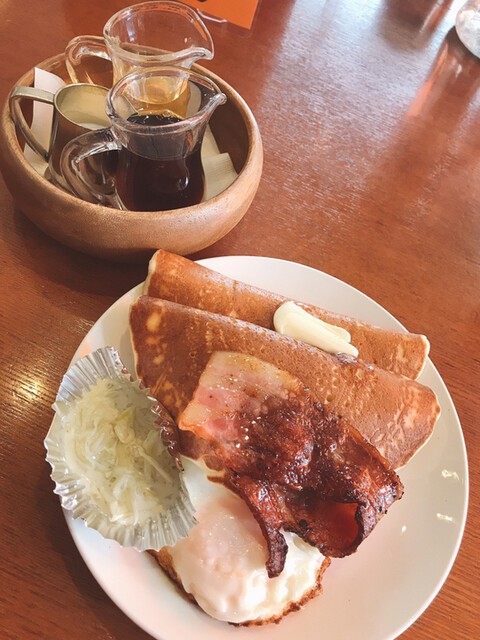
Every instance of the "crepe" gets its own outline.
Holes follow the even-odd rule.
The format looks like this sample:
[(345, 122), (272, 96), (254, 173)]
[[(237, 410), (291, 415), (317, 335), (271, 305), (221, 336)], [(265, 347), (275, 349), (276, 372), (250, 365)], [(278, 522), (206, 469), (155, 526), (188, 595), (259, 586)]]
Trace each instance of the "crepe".
[(412, 380), (353, 358), (329, 354), (321, 350), (254, 324), (147, 296), (142, 296), (131, 306), (130, 323), (133, 346), (136, 357), (138, 376), (175, 419), (183, 411), (192, 397), (200, 377), (214, 351), (232, 351), (258, 357), (295, 376), (310, 390), (315, 400), (332, 413), (343, 417), (397, 469), (406, 463), (431, 435), (440, 410), (436, 397), (432, 390)]
[[(155, 253), (150, 262), (144, 290), (144, 294), (200, 309), (243, 320), (273, 330), (273, 316), (277, 308), (289, 298), (234, 280), (180, 256), (160, 250)], [(328, 323), (344, 328), (351, 334), (351, 342), (358, 350), (360, 359), (387, 370), (415, 379), (420, 375), (429, 352), (429, 343), (425, 336), (417, 334), (385, 329), (339, 314), (297, 301), (306, 311)]]

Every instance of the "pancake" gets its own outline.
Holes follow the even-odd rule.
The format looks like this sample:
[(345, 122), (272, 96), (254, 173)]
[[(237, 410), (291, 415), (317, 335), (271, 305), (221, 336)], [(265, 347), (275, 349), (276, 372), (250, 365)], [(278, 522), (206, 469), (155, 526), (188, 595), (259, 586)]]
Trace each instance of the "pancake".
[(143, 295), (131, 306), (130, 325), (138, 376), (176, 420), (192, 398), (200, 377), (214, 351), (232, 351), (257, 357), (295, 376), (310, 390), (314, 399), (335, 415), (341, 416), (356, 429), (396, 469), (404, 465), (430, 437), (440, 410), (436, 397), (432, 390), (417, 382), (354, 358), (334, 355), (252, 323)]
[[(234, 280), (180, 256), (160, 250), (155, 253), (150, 262), (144, 290), (145, 295), (159, 298), (249, 322), (268, 329), (273, 329), (273, 316), (277, 308), (289, 298)], [(427, 338), (423, 335), (385, 329), (336, 313), (308, 304), (295, 301), (312, 315), (326, 322), (346, 329), (351, 335), (351, 342), (358, 350), (360, 359), (382, 368), (415, 380), (420, 375), (429, 352), (429, 344)]]

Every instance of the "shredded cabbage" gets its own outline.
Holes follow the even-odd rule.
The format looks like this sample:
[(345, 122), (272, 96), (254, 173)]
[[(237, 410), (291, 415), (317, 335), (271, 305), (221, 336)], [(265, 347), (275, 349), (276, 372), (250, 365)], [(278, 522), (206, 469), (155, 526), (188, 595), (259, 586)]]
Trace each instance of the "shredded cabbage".
[(178, 475), (174, 461), (163, 443), (159, 429), (154, 426), (151, 414), (130, 402), (122, 411), (118, 407), (118, 400), (122, 390), (115, 381), (107, 379), (99, 381), (82, 395), (71, 408), (64, 421), (64, 437), (66, 461), (72, 472), (81, 476), (92, 499), (100, 510), (114, 522), (130, 525), (143, 524), (151, 517), (164, 512), (174, 498), (178, 488)]

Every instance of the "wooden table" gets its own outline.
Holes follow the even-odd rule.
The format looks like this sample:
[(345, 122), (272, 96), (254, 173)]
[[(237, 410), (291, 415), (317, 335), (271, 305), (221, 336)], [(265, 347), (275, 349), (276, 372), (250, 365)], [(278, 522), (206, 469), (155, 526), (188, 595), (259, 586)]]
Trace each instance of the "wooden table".
[[(407, 640), (473, 639), (480, 637), (479, 598), (480, 473), (479, 469), (480, 223), (480, 63), (461, 46), (452, 27), (461, 2), (426, 0), (261, 0), (252, 28), (247, 31), (229, 24), (209, 21), (217, 52), (209, 67), (237, 89), (254, 111), (263, 137), (265, 160), (260, 188), (246, 217), (225, 238), (192, 258), (240, 254), (269, 256), (300, 262), (333, 275), (372, 297), (413, 331), (427, 334), (431, 343), (431, 357), (451, 394), (462, 424), (470, 462), (470, 506), (464, 538), (454, 567), (431, 607), (401, 636)], [(69, 535), (44, 459), (43, 441), (52, 418), (51, 406), (60, 380), (76, 348), (95, 321), (120, 296), (144, 278), (147, 264), (119, 265), (75, 253), (45, 236), (17, 208), (0, 180), (0, 230), (1, 298), (0, 323), (1, 488), (0, 637), (12, 639), (138, 639), (148, 637), (108, 599), (90, 574)], [(104, 22), (124, 4), (112, 1), (18, 0), (1, 5), (1, 101), (19, 76), (36, 63), (63, 50), (70, 37), (84, 33), (100, 33)]]

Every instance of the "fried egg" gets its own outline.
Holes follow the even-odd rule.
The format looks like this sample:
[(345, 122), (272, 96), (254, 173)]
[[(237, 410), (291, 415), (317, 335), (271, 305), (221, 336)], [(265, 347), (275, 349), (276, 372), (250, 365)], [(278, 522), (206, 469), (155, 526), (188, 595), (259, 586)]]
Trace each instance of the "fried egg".
[(293, 533), (284, 533), (289, 548), (284, 569), (280, 575), (269, 579), (265, 566), (268, 555), (265, 539), (257, 522), (243, 500), (220, 483), (208, 479), (212, 472), (196, 462), (184, 459), (184, 479), (196, 512), (197, 525), (190, 530), (189, 535), (168, 548), (176, 573), (185, 591), (193, 596), (200, 607), (213, 618), (233, 623), (259, 622), (277, 618), (307, 597), (312, 591), (317, 589), (324, 556)]

